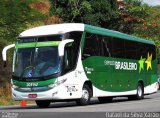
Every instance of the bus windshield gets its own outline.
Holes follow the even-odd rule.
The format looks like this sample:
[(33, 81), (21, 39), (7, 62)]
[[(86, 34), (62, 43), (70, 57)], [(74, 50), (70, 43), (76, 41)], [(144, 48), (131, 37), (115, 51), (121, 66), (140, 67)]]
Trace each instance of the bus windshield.
[(20, 48), (16, 49), (14, 58), (13, 67), (13, 75), (19, 77), (42, 77), (54, 74), (59, 72), (60, 68), (60, 60), (58, 54), (58, 46), (48, 46), (44, 47), (40, 47), (24, 48)]

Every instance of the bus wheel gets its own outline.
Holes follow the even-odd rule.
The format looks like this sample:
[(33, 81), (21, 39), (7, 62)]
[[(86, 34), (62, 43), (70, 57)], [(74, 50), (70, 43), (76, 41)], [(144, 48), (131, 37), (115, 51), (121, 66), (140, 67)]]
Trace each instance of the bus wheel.
[(112, 102), (113, 97), (98, 97), (99, 102), (101, 103), (105, 103)]
[(76, 100), (77, 105), (88, 105), (90, 102), (91, 94), (91, 90), (88, 85), (84, 85), (82, 91), (82, 97), (80, 99)]
[(139, 84), (138, 82), (137, 91), (136, 95), (128, 96), (128, 99), (131, 100), (140, 100), (144, 98), (144, 91), (143, 86), (140, 82)]
[(38, 107), (42, 108), (46, 108), (50, 105), (50, 101), (46, 100), (36, 100), (36, 103)]
[(139, 100), (143, 99), (144, 97), (144, 91), (143, 87), (141, 83), (138, 83), (137, 90), (136, 99)]

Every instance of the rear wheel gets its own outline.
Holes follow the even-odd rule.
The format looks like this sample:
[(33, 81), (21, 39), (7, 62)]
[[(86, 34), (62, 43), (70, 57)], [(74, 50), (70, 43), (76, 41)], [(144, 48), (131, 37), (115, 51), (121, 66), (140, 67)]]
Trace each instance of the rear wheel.
[(114, 97), (98, 97), (99, 102), (101, 103), (105, 103), (112, 102), (113, 98)]
[(144, 98), (144, 88), (142, 84), (140, 83), (138, 83), (137, 90), (137, 91), (136, 95), (127, 97), (130, 99), (128, 100), (140, 100)]
[(91, 94), (91, 90), (88, 85), (84, 85), (82, 91), (82, 97), (80, 99), (76, 100), (76, 103), (79, 105), (88, 105), (90, 102)]
[(50, 101), (46, 100), (36, 100), (36, 102), (37, 106), (41, 108), (45, 108), (49, 107), (50, 103)]
[(140, 100), (144, 98), (144, 91), (143, 87), (141, 83), (139, 83), (137, 87), (137, 91), (136, 98), (138, 100)]

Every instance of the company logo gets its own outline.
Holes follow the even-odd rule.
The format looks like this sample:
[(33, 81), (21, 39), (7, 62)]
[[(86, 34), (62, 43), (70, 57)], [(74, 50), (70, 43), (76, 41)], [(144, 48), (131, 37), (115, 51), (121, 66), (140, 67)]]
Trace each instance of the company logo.
[(147, 59), (142, 57), (141, 55), (141, 57), (139, 61), (138, 60), (139, 66), (139, 74), (143, 69), (144, 71), (144, 63), (148, 64), (147, 65), (147, 72), (150, 68), (152, 71), (152, 62), (151, 64), (152, 60), (152, 53), (151, 55), (148, 53)]
[(118, 70), (137, 70), (137, 63), (127, 62), (117, 62), (116, 60), (115, 65), (115, 69)]
[(125, 62), (115, 61), (111, 61), (105, 60), (104, 63), (104, 65), (110, 65), (115, 66), (115, 69), (118, 70), (137, 70), (137, 63), (129, 62)]
[(32, 71), (31, 69), (28, 73), (28, 77), (32, 77), (33, 72)]
[(137, 70), (138, 66), (139, 63), (139, 74), (143, 69), (144, 71), (144, 64), (146, 64), (147, 65), (146, 70), (148, 71), (150, 68), (152, 71), (152, 54), (149, 54), (148, 52), (147, 59), (142, 57), (141, 55), (139, 62), (138, 60), (138, 64), (133, 62), (127, 62), (113, 61), (106, 60), (104, 61), (104, 65), (116, 66), (115, 67), (115, 69), (118, 70)]

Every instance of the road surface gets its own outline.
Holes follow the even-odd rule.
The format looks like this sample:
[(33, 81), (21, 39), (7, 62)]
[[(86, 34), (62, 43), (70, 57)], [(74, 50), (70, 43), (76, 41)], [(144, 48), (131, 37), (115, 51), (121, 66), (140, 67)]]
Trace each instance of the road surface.
[[(90, 118), (90, 117), (94, 118), (98, 118), (102, 117), (105, 118), (108, 116), (105, 114), (112, 112), (156, 112), (160, 112), (160, 91), (154, 94), (145, 96), (143, 100), (138, 100), (128, 101), (128, 99), (124, 97), (120, 98), (115, 98), (114, 97), (113, 102), (109, 103), (100, 104), (98, 100), (97, 99), (93, 99), (91, 100), (91, 104), (87, 106), (77, 106), (75, 103), (75, 102), (52, 103), (49, 108), (39, 108), (35, 105), (27, 105), (26, 107), (16, 106), (6, 106), (0, 107), (0, 117), (5, 118), (4, 116), (7, 115), (16, 115), (18, 114), (17, 118), (21, 118), (22, 117), (26, 118), (30, 117), (35, 118), (48, 118), (52, 116), (53, 116), (53, 118), (77, 118), (86, 117)], [(160, 113), (159, 116), (160, 118)]]

